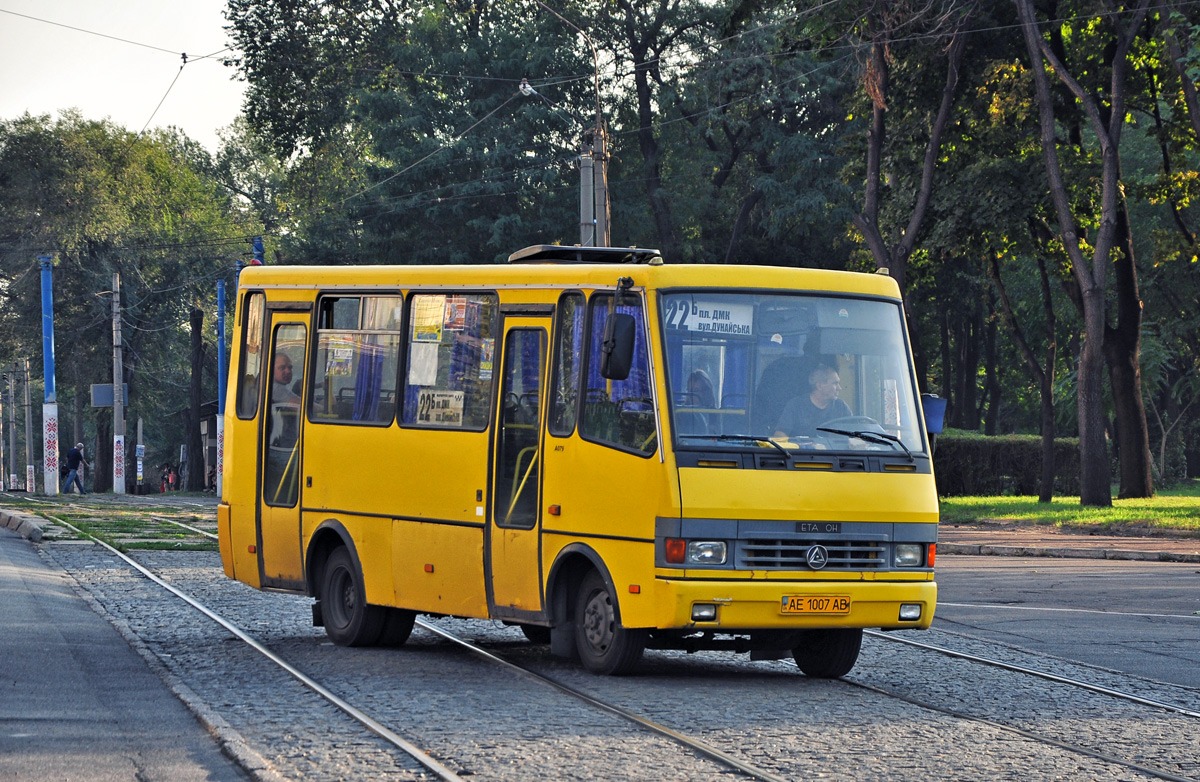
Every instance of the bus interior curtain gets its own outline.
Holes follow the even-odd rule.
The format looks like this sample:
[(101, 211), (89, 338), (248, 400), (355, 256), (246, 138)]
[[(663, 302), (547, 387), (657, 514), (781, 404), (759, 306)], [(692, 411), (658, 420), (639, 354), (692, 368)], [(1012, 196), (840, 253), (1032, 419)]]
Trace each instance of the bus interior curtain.
[(647, 395), (649, 388), (645, 370), (648, 365), (645, 353), (646, 340), (644, 323), (641, 317), (641, 307), (621, 305), (616, 308), (617, 312), (633, 316), (635, 323), (634, 353), (629, 377), (623, 380), (606, 380), (600, 373), (601, 345), (603, 341), (608, 314), (607, 307), (597, 306), (592, 309), (593, 316), (592, 327), (589, 336), (589, 362), (587, 372), (587, 389), (607, 389), (610, 382), (612, 387), (612, 399), (616, 400), (626, 397), (643, 397)]
[(353, 421), (374, 421), (378, 416), (382, 381), (384, 357), (383, 347), (371, 341), (377, 337), (366, 336), (361, 346), (355, 384), (355, 402), (353, 414)]

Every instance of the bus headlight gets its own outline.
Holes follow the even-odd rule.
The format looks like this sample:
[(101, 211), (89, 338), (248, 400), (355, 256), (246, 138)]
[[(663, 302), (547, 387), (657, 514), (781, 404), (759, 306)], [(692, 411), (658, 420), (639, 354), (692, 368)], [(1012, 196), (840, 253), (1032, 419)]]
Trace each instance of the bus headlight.
[(917, 567), (921, 566), (923, 557), (923, 546), (920, 544), (908, 543), (895, 544), (894, 551), (894, 565), (897, 567)]
[(686, 563), (701, 565), (720, 565), (725, 564), (727, 556), (727, 547), (724, 541), (689, 541), (687, 546)]

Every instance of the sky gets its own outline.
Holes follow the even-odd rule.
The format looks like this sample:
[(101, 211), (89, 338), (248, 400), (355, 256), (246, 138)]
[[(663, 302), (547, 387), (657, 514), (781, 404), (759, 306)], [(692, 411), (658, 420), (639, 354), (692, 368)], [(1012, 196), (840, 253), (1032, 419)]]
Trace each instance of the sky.
[[(231, 80), (236, 71), (221, 64), (228, 41), (224, 17), (225, 0), (0, 0), (0, 119), (13, 119), (25, 113), (58, 115), (64, 109), (77, 108), (87, 120), (107, 118), (133, 132), (174, 125), (214, 153), (220, 143), (216, 132), (232, 123), (240, 112), (245, 84)], [(181, 70), (183, 52), (190, 61)], [(215, 58), (200, 59), (219, 52)]]

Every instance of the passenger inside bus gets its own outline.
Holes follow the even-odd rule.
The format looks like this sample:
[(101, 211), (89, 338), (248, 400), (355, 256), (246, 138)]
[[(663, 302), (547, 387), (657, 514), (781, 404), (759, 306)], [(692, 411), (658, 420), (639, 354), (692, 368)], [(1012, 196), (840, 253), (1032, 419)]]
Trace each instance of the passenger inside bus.
[(835, 369), (827, 365), (820, 365), (809, 373), (808, 380), (809, 393), (798, 396), (789, 401), (782, 412), (775, 433), (775, 437), (814, 437), (818, 435), (817, 427), (834, 420), (853, 416), (850, 408), (839, 396), (841, 389), (840, 376)]

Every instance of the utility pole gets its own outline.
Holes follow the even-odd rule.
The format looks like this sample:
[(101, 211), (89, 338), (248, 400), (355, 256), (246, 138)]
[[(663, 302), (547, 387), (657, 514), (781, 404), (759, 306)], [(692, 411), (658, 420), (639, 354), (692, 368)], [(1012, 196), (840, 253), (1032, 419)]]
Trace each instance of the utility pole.
[(594, 177), (595, 231), (595, 247), (607, 247), (611, 245), (609, 198), (607, 184), (607, 162), (608, 158), (606, 136), (599, 108), (599, 99), (597, 96), (597, 124), (593, 134)]
[(125, 494), (125, 432), (123, 366), (121, 328), (120, 273), (113, 273), (112, 297), (113, 341), (114, 348), (113, 366), (114, 429), (113, 456), (113, 493), (118, 494)]
[(26, 487), (27, 493), (33, 493), (36, 488), (36, 473), (33, 460), (32, 439), (32, 408), (30, 387), (29, 360), (24, 359), (24, 390), (25, 424)]
[[(581, 246), (609, 247), (611, 240), (609, 198), (607, 184), (607, 147), (601, 105), (599, 74), (599, 54), (594, 42), (589, 35), (542, 0), (534, 0), (544, 9), (580, 34), (587, 42), (593, 55), (594, 65), (595, 125), (593, 129), (584, 131), (581, 155)], [(524, 79), (520, 89), (524, 95), (535, 94)]]
[(53, 282), (52, 278), (53, 256), (43, 254), (39, 258), (41, 269), (44, 392), (43, 415), (43, 445), (44, 493), (50, 496), (59, 495), (59, 455), (58, 408), (56, 396), (55, 378), (53, 314)]
[(15, 436), (16, 432), (15, 413), (15, 364), (7, 374), (8, 388), (9, 438), (9, 457), (11, 469), (9, 476), (10, 488), (15, 488), (17, 481), (16, 463), (17, 455)]
[(595, 194), (593, 149), (585, 136), (582, 140), (581, 154), (579, 158), (581, 179), (580, 186), (580, 245), (585, 247), (597, 245), (597, 229), (594, 210), (594, 198)]
[(6, 453), (4, 432), (5, 428), (4, 416), (7, 410), (7, 406), (4, 402), (3, 393), (3, 374), (0, 370), (0, 491), (12, 488), (8, 480), (8, 474), (6, 471), (6, 463), (5, 459)]

